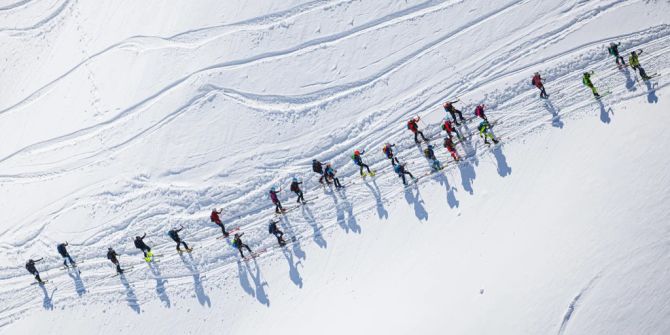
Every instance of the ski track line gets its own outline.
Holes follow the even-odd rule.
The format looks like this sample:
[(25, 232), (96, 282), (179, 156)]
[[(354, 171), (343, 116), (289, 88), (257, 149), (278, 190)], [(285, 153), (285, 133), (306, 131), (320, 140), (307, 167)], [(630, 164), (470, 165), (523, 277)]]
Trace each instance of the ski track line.
[[(186, 80), (189, 77), (215, 69), (244, 65), (252, 65), (256, 62), (275, 57), (285, 55), (311, 47), (315, 49), (320, 48), (322, 43), (329, 42), (335, 42), (348, 36), (374, 27), (385, 23), (382, 19), (377, 19), (370, 22), (347, 31), (311, 40), (285, 50), (264, 53), (238, 60), (234, 60), (205, 67), (195, 71), (169, 85), (168, 88)], [(152, 39), (165, 40), (171, 46), (175, 46), (175, 41), (153, 36), (136, 35), (128, 38), (121, 42), (116, 43), (88, 57), (64, 73), (48, 83), (29, 94), (27, 97), (8, 107), (0, 110), (0, 115), (11, 111), (32, 101), (48, 88), (54, 85), (87, 63), (104, 54), (115, 49), (136, 45), (135, 42), (144, 39)], [(290, 19), (294, 16), (299, 16), (303, 14), (300, 10), (290, 11), (293, 15), (288, 17), (280, 16), (281, 20), (286, 20)], [(395, 13), (383, 18), (396, 18), (402, 14)], [(230, 32), (231, 33), (245, 31), (244, 28)], [(431, 0), (424, 3), (424, 5), (435, 2), (435, 0)], [(424, 9), (419, 4), (417, 9)], [(261, 26), (257, 29), (264, 28), (266, 26)], [(461, 0), (450, 0), (453, 1), (463, 1)], [(353, 2), (353, 0), (349, 0), (348, 2)], [(411, 12), (405, 15), (411, 15)], [(276, 23), (268, 24), (270, 26)]]
[[(39, 21), (29, 26), (16, 28), (4, 27), (0, 27), (0, 33), (7, 33), (14, 34), (25, 33), (39, 29), (53, 21), (57, 18), (70, 6), (71, 0), (63, 0), (59, 6), (55, 10)], [(25, 4), (31, 1), (24, 1), (24, 5)]]
[(19, 8), (27, 5), (33, 1), (34, 0), (22, 0), (2, 7), (0, 7), (0, 11), (7, 11)]

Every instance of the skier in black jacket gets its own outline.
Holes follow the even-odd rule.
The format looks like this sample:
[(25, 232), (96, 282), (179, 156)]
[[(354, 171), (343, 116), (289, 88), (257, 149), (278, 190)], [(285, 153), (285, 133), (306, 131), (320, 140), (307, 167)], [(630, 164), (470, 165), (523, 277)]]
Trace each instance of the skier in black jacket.
[(174, 228), (172, 229), (168, 232), (168, 236), (174, 240), (177, 244), (176, 248), (178, 252), (181, 252), (180, 245), (183, 245), (186, 250), (187, 251), (191, 251), (192, 249), (188, 247), (188, 245), (182, 240), (178, 234), (178, 232), (182, 230), (183, 228), (184, 227), (180, 227), (179, 229)]
[(249, 253), (253, 253), (252, 252), (248, 245), (244, 244), (241, 239), (241, 236), (245, 233), (236, 233), (235, 235), (234, 233), (233, 246), (235, 247), (239, 250), (241, 257), (245, 258), (244, 257), (244, 255), (242, 251), (242, 248), (246, 248), (249, 252)]
[(63, 258), (63, 263), (65, 267), (68, 267), (67, 261), (69, 260), (69, 262), (72, 267), (76, 267), (76, 264), (72, 258), (69, 254), (66, 248), (69, 245), (68, 242), (64, 242), (66, 243), (61, 243), (57, 245), (57, 250), (59, 253)]
[[(314, 172), (320, 174), (319, 183), (323, 184), (324, 179), (325, 175), (324, 173), (323, 166), (324, 164), (315, 159), (313, 159), (312, 163), (312, 167)], [(329, 185), (331, 183), (326, 179), (326, 181)]]
[(151, 249), (143, 240), (146, 236), (146, 232), (142, 237), (138, 236), (135, 237), (134, 243), (135, 247), (141, 250), (144, 254), (145, 259), (146, 261), (150, 261), (153, 254), (151, 251)]
[(42, 261), (42, 258), (36, 260), (30, 259), (29, 259), (25, 266), (27, 270), (31, 273), (40, 284), (44, 283), (40, 277), (39, 273), (35, 267), (35, 263), (38, 262)]
[(107, 257), (116, 267), (116, 270), (118, 274), (124, 273), (123, 272), (123, 270), (121, 269), (119, 261), (117, 257), (120, 257), (115, 251), (112, 247), (108, 248)]
[(277, 239), (280, 246), (284, 246), (286, 243), (284, 239), (283, 238), (284, 233), (280, 230), (278, 229), (277, 225), (278, 221), (272, 220), (271, 219), (269, 226), (269, 233), (275, 236)]

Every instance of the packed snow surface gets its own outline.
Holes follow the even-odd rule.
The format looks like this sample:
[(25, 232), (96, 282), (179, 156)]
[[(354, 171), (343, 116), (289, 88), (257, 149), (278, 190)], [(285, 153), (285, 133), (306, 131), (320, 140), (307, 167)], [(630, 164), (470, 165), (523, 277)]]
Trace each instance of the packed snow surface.
[[(670, 2), (661, 0), (541, 1), (466, 0), (422, 1), (262, 1), (0, 0), (0, 334), (269, 334), (670, 334), (670, 175), (669, 134)], [(456, 164), (442, 145), (443, 101), (460, 99), (455, 105), (470, 120), (475, 106), (483, 103), (501, 144), (489, 148), (478, 135), (474, 118), (459, 128), (468, 139), (456, 147), (463, 160)], [(209, 219), (212, 208), (222, 208), (226, 229), (238, 228), (257, 257), (245, 260)], [(416, 116), (446, 169), (434, 174), (405, 123)], [(267, 194), (271, 187), (283, 188), (279, 198), (287, 209), (295, 206), (295, 195), (287, 189), (293, 176), (302, 180), (307, 204), (277, 217)], [(632, 50), (643, 50), (639, 59), (652, 80), (644, 81), (631, 67), (619, 69), (605, 47), (615, 41), (626, 61)], [(405, 189), (381, 150), (385, 142), (395, 143), (396, 155), (419, 180)], [(310, 165), (313, 158), (333, 164), (345, 190), (321, 186)], [(158, 262), (146, 264), (131, 238), (146, 233)], [(64, 270), (55, 246), (65, 240), (82, 273)], [(357, 148), (377, 175), (362, 179), (350, 156)], [(195, 250), (179, 255), (166, 231), (182, 226), (181, 237)], [(275, 217), (290, 243), (282, 249), (266, 227)], [(36, 286), (24, 263), (44, 256), (37, 268), (48, 284)], [(126, 273), (119, 277), (105, 256), (108, 247), (115, 247)], [(587, 70), (604, 98), (596, 101), (580, 79)], [(550, 98), (542, 100), (530, 79), (539, 70)]]

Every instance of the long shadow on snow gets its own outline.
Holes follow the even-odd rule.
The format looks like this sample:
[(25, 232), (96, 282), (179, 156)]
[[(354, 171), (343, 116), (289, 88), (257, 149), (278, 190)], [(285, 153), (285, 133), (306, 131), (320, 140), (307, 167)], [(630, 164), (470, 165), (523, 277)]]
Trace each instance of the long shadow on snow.
[(505, 155), (503, 153), (500, 145), (498, 145), (494, 147), (492, 151), (496, 159), (497, 163), (497, 171), (501, 177), (504, 177), (511, 174), (512, 170), (512, 169), (507, 163)]
[(433, 179), (438, 182), (445, 187), (446, 192), (447, 202), (451, 209), (459, 206), (459, 202), (455, 196), (455, 188), (449, 185), (448, 178), (444, 175), (443, 170), (434, 174)]
[(370, 191), (373, 195), (375, 199), (376, 203), (376, 207), (378, 216), (381, 219), (387, 219), (388, 217), (388, 212), (385, 208), (384, 205), (379, 188), (374, 179), (372, 179), (372, 183), (374, 187), (370, 185), (367, 181), (367, 179), (364, 183), (365, 185)]
[(563, 128), (564, 124), (560, 118), (559, 111), (548, 98), (544, 100), (545, 107), (547, 110), (552, 116), (552, 126), (559, 128)]
[[(421, 197), (419, 190), (418, 185), (415, 184), (410, 187), (406, 187), (404, 192), (406, 201), (410, 204), (414, 206), (415, 215), (420, 221), (428, 219), (428, 214), (425, 209), (423, 205), (424, 202)], [(415, 190), (416, 191), (416, 195), (412, 192)]]
[(52, 299), (54, 294), (57, 289), (55, 287), (50, 296), (44, 284), (39, 284), (39, 287), (42, 289), (44, 297), (43, 298), (43, 308), (46, 310), (53, 310), (53, 307), (54, 308)]
[(475, 193), (474, 192), (472, 186), (472, 182), (476, 177), (476, 173), (473, 164), (469, 160), (465, 160), (458, 163), (458, 166), (460, 173), (464, 190), (471, 194)]
[(625, 86), (628, 91), (632, 92), (638, 89), (636, 87), (635, 85), (635, 82), (631, 76), (628, 68), (626, 68), (622, 71), (626, 79)]
[(205, 292), (202, 283), (200, 274), (196, 267), (195, 263), (191, 254), (189, 252), (186, 258), (183, 253), (178, 254), (186, 267), (191, 273), (193, 278), (194, 284), (194, 289), (196, 296), (198, 300), (201, 305), (211, 307), (211, 301)]
[(350, 230), (355, 233), (361, 233), (361, 227), (357, 223), (355, 216), (353, 214), (353, 208), (351, 204), (346, 196), (346, 191), (341, 189), (339, 193), (342, 200), (340, 203), (334, 193), (333, 196), (337, 213), (336, 214), (338, 225), (344, 229), (348, 234)]
[(255, 297), (255, 292), (250, 283), (247, 274), (247, 268), (242, 265), (242, 261), (241, 260), (237, 260), (238, 271), (238, 275), (240, 282), (240, 284), (245, 292), (250, 295), (250, 296)]
[(301, 261), (294, 262), (293, 258), (293, 254), (288, 250), (286, 248), (282, 248), (282, 252), (287, 260), (289, 267), (289, 274), (291, 279), (294, 284), (300, 288), (302, 288), (303, 284), (302, 278), (298, 270), (297, 266), (302, 265)]
[(613, 112), (611, 108), (606, 109), (601, 99), (597, 99), (597, 101), (600, 111), (600, 118), (603, 123), (607, 124), (611, 122), (611, 119), (609, 115), (609, 112)]
[(140, 312), (140, 308), (138, 300), (136, 294), (135, 294), (133, 289), (125, 276), (123, 273), (119, 275), (120, 280), (124, 287), (126, 291), (126, 300), (129, 307), (134, 311), (139, 314)]
[(157, 264), (153, 262), (147, 263), (156, 281), (156, 294), (166, 307), (171, 307), (171, 302), (168, 295), (166, 291), (165, 284), (168, 281), (162, 277), (160, 270)]
[(653, 84), (648, 80), (644, 82), (647, 88), (647, 99), (649, 103), (658, 103), (658, 97), (656, 94), (656, 88), (655, 90), (656, 83)]
[[(269, 307), (270, 306), (270, 302), (264, 287), (268, 285), (266, 281), (262, 281), (260, 270), (257, 263), (255, 258), (252, 258), (254, 266), (255, 271), (253, 271), (248, 261), (245, 262), (245, 267), (248, 274), (251, 278), (254, 283), (255, 287), (255, 297), (260, 303), (265, 305)], [(238, 260), (238, 264), (240, 263)]]
[(68, 270), (68, 274), (72, 279), (74, 283), (76, 292), (79, 296), (82, 296), (85, 292), (86, 294), (86, 289), (80, 275), (79, 271), (77, 270), (71, 271), (73, 270)]
[(306, 206), (302, 206), (301, 211), (302, 209), (302, 214), (305, 219), (312, 228), (313, 229), (313, 233), (312, 237), (314, 241), (319, 247), (323, 248), (327, 248), (327, 241), (323, 237), (321, 233), (321, 229), (322, 227), (317, 224), (315, 219), (310, 209)]
[(286, 234), (287, 232), (290, 237), (296, 237), (297, 240), (293, 243), (292, 244), (293, 251), (296, 257), (300, 259), (304, 259), (307, 257), (306, 256), (305, 252), (301, 249), (301, 247), (297, 234), (290, 223), (287, 216), (286, 215), (282, 215), (280, 219), (280, 221), (283, 225), (283, 227), (286, 227)]

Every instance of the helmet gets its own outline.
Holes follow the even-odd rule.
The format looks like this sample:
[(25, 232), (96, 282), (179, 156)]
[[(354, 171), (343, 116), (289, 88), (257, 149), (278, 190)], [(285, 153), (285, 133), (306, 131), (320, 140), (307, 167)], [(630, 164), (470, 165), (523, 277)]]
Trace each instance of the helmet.
[(212, 211), (215, 212), (216, 210), (216, 208), (212, 208)]
[(140, 236), (136, 236), (135, 239), (141, 239), (141, 237)]
[(539, 75), (539, 72), (535, 72), (534, 75)]
[(360, 151), (359, 150), (355, 150), (354, 153), (354, 155), (360, 155)]
[(113, 249), (114, 248), (110, 247), (109, 246), (108, 251), (112, 251)]
[(270, 190), (270, 191), (274, 192), (276, 190), (275, 186), (272, 186)]
[(293, 177), (292, 180), (293, 182), (297, 182), (298, 180), (298, 178), (297, 177)]
[(315, 159), (312, 160), (313, 163), (318, 161)]

